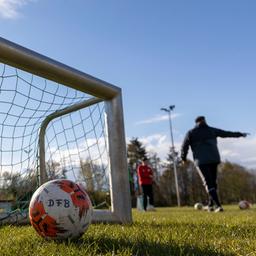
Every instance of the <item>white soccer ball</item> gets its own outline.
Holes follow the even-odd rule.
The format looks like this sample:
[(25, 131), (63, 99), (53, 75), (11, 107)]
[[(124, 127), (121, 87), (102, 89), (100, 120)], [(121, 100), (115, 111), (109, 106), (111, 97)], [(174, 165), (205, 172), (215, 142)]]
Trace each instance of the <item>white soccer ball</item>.
[(243, 200), (241, 201), (240, 201), (238, 205), (241, 210), (245, 210), (250, 208), (250, 203), (248, 201), (244, 200)]
[(91, 222), (92, 216), (92, 207), (90, 199), (84, 189), (73, 181), (61, 179), (63, 180), (53, 180), (46, 183), (39, 187), (32, 196), (29, 207), (29, 212), (30, 222), (40, 236), (48, 239), (59, 240), (70, 238), (71, 239), (80, 237), (88, 228)]
[(197, 203), (194, 205), (194, 209), (198, 210), (202, 210), (203, 208), (203, 204), (201, 203)]

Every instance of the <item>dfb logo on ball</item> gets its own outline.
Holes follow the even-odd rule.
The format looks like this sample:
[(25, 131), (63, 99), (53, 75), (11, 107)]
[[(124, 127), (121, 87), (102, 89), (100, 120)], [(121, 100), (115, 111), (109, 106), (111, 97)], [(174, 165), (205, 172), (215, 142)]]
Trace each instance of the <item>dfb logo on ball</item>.
[(87, 229), (91, 223), (92, 215), (92, 206), (89, 198), (83, 187), (69, 180), (52, 180), (39, 187), (33, 195), (29, 207), (29, 212), (30, 222), (40, 236), (50, 239), (66, 239), (68, 238), (73, 239), (81, 236)]

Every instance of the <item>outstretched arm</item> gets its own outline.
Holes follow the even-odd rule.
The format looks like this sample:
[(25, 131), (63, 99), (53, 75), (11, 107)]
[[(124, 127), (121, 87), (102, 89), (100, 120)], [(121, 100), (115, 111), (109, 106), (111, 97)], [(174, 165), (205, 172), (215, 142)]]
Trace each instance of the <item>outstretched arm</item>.
[(247, 133), (235, 132), (227, 131), (215, 128), (214, 129), (216, 136), (217, 137), (225, 138), (230, 137), (237, 137), (235, 138), (241, 137), (245, 137), (249, 134)]
[(189, 131), (186, 135), (181, 148), (181, 159), (184, 161), (186, 161), (187, 156), (190, 144)]

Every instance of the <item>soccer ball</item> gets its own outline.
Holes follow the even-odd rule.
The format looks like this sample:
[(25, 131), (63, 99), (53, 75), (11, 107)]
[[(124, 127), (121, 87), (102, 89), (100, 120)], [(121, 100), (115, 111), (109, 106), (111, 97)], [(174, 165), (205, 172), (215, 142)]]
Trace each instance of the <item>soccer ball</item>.
[(244, 200), (242, 201), (240, 201), (238, 205), (241, 210), (245, 210), (250, 208), (250, 203), (248, 201)]
[(62, 180), (53, 180), (46, 183), (39, 187), (32, 196), (29, 207), (29, 217), (32, 225), (40, 236), (49, 239), (55, 240), (72, 239), (80, 237), (88, 228), (91, 222), (92, 216), (92, 207), (90, 199), (85, 191), (82, 187), (70, 180), (60, 179)]
[(203, 208), (203, 204), (201, 203), (197, 203), (194, 205), (194, 209), (198, 210), (202, 210)]

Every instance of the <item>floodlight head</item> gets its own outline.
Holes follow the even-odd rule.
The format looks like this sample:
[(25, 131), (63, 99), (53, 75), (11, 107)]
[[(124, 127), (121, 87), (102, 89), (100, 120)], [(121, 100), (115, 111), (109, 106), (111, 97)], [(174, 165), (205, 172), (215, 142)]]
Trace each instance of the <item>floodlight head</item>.
[(161, 108), (162, 111), (170, 112), (169, 111), (167, 108)]
[(173, 110), (175, 107), (175, 105), (170, 105), (169, 108), (171, 110)]

